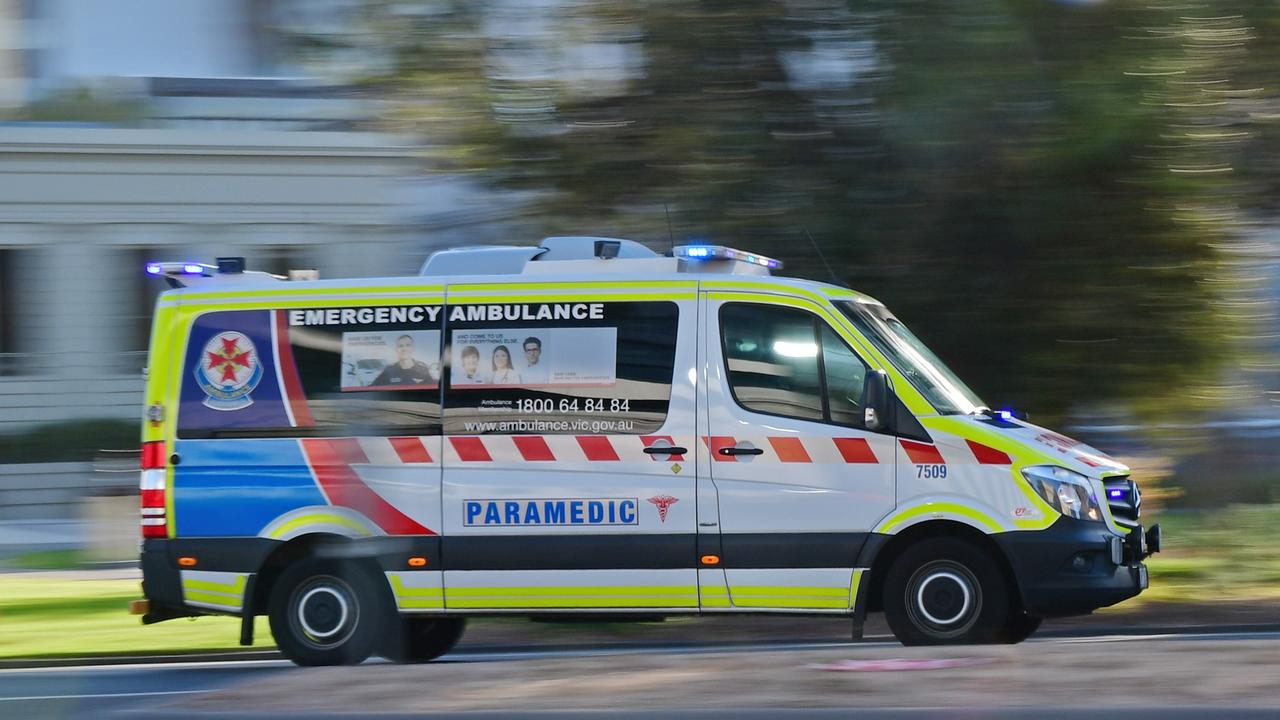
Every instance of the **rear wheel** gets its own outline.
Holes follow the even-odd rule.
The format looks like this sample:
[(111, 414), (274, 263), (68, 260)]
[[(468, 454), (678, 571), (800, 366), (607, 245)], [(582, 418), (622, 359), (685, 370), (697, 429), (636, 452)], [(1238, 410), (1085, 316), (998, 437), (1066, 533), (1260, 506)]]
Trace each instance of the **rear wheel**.
[(282, 653), (296, 664), (308, 666), (358, 664), (369, 657), (379, 636), (383, 609), (377, 587), (370, 572), (357, 563), (343, 563), (309, 557), (298, 561), (283, 572), (273, 587), (269, 600), (268, 613), (273, 636)]
[(465, 628), (465, 620), (460, 618), (444, 618), (402, 617), (389, 628), (378, 652), (388, 659), (400, 663), (421, 663), (433, 660), (449, 652), (461, 638)]
[(958, 538), (932, 538), (911, 546), (896, 559), (886, 574), (884, 604), (887, 621), (895, 635), (904, 645), (925, 645), (984, 643), (998, 642), (1010, 618), (1008, 586), (996, 561), (980, 548), (969, 542)]

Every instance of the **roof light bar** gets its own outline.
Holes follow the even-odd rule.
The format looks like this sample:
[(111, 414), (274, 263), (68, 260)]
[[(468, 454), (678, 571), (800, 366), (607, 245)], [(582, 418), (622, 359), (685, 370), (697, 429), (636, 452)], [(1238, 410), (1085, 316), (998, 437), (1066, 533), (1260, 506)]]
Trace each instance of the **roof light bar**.
[(155, 276), (175, 276), (179, 275), (196, 276), (211, 276), (218, 269), (214, 266), (205, 264), (188, 262), (147, 262), (144, 269), (147, 274)]
[(761, 255), (719, 245), (703, 245), (684, 245), (673, 248), (672, 252), (675, 257), (690, 260), (733, 260), (761, 266), (773, 270), (781, 269), (782, 265), (781, 261)]

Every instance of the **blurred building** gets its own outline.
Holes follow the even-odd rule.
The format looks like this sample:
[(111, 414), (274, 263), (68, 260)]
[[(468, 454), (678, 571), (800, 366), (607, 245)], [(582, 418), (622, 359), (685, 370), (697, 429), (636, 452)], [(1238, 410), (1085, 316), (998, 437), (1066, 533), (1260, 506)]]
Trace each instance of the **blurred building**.
[(151, 308), (159, 283), (141, 273), (146, 260), (245, 255), (251, 268), (280, 272), (293, 268), (318, 268), (324, 277), (413, 274), (432, 248), (493, 239), (518, 209), (457, 178), (423, 174), (412, 142), (371, 130), (379, 102), (330, 81), (305, 78), (282, 55), (274, 29), (283, 12), (293, 25), (326, 15), (312, 12), (329, 4), (231, 0), (0, 0), (0, 433), (48, 422), (80, 418), (137, 418)]

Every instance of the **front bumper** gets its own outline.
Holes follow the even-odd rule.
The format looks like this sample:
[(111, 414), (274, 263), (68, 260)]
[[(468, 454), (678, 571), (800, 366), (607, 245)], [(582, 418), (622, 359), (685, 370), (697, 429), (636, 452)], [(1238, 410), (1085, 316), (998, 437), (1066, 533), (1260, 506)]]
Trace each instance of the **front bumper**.
[[(1000, 533), (994, 536), (1011, 563), (1025, 611), (1040, 618), (1087, 614), (1096, 609), (1116, 604), (1140, 593), (1148, 584), (1147, 567), (1140, 562), (1147, 552), (1141, 543), (1135, 551), (1133, 542), (1121, 542), (1104, 524), (1061, 517), (1048, 530)], [(1136, 538), (1146, 537), (1140, 526), (1131, 533)]]

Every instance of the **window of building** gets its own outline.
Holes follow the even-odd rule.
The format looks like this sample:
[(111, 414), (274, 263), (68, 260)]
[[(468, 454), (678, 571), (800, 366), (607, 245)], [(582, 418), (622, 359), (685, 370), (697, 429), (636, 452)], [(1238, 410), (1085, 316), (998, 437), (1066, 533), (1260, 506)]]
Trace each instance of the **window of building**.
[(449, 306), (446, 327), (448, 339), (445, 404), (445, 431), (449, 434), (640, 434), (656, 432), (664, 423), (668, 412), (679, 322), (678, 307), (671, 302), (591, 302)]
[(817, 315), (791, 308), (747, 303), (729, 303), (722, 307), (720, 318), (723, 349), (731, 391), (737, 403), (745, 409), (765, 414), (858, 427), (863, 427), (862, 403), (867, 366)]
[(17, 307), (14, 283), (16, 275), (14, 266), (15, 262), (15, 251), (10, 249), (0, 249), (0, 375), (15, 374), (18, 370), (16, 338)]

